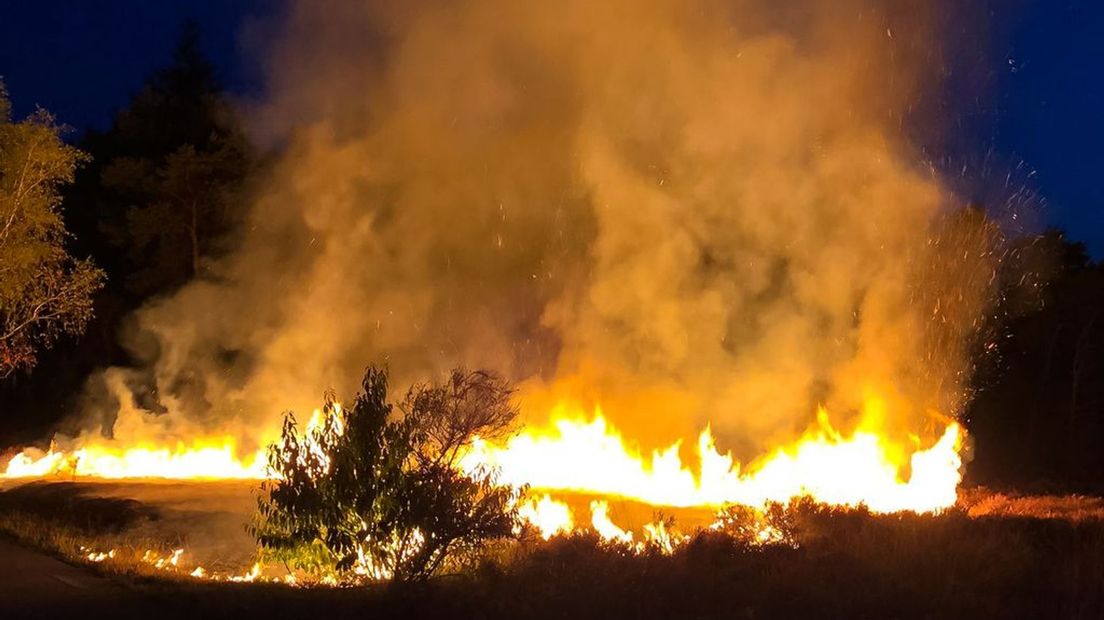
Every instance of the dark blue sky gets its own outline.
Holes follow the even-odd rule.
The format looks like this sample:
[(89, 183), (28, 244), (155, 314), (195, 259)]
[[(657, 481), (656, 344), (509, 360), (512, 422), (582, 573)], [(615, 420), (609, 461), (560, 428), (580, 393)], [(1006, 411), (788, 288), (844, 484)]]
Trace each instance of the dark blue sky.
[(199, 23), (204, 51), (215, 61), (222, 83), (234, 91), (255, 91), (260, 79), (254, 56), (240, 44), (242, 32), (253, 17), (265, 15), (266, 8), (279, 5), (277, 0), (3, 0), (0, 4), (0, 72), (10, 92), (17, 113), (25, 113), (39, 104), (53, 113), (63, 122), (79, 130), (89, 127), (105, 128), (116, 109), (125, 105), (147, 75), (169, 62), (184, 21), (191, 19)]
[(997, 94), (994, 145), (1011, 161), (1023, 160), (1036, 174), (1037, 189), (1046, 200), (1045, 218), (1048, 223), (1067, 229), (1073, 239), (1085, 241), (1097, 258), (1104, 255), (1104, 77), (1104, 3), (1100, 0), (1036, 0), (1014, 26), (1005, 48)]
[[(1066, 228), (1071, 238), (1086, 242), (1096, 257), (1104, 255), (1104, 92), (1104, 0), (1028, 0), (1023, 10), (992, 13), (992, 31), (1002, 33), (993, 44), (986, 73), (995, 87), (973, 110), (961, 112), (972, 126), (964, 133), (969, 139), (956, 141), (951, 161), (994, 160), (992, 176), (1000, 178), (1022, 161), (1025, 166), (1014, 174), (1046, 200), (1042, 212), (1044, 224)], [(106, 126), (114, 110), (125, 104), (145, 76), (168, 60), (182, 21), (190, 17), (199, 23), (206, 52), (215, 60), (224, 83), (237, 92), (254, 92), (260, 84), (254, 57), (239, 44), (244, 26), (279, 3), (272, 0), (6, 0), (0, 10), (0, 72), (10, 89), (18, 114), (41, 105), (77, 129)]]

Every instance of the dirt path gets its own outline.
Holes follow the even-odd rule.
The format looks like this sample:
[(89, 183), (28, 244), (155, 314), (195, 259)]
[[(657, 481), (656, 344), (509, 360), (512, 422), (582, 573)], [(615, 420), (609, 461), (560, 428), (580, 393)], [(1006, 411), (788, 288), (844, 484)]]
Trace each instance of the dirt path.
[(78, 612), (83, 608), (108, 602), (123, 595), (122, 589), (112, 581), (4, 539), (0, 540), (0, 616), (25, 618), (42, 617), (57, 617), (60, 612), (67, 610)]

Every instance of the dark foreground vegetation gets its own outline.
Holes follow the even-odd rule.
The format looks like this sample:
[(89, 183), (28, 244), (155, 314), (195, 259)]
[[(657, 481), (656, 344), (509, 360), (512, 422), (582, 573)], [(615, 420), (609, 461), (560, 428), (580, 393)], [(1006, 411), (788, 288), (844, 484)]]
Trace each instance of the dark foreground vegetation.
[(362, 390), (345, 410), (335, 404), (332, 394), (325, 399), (321, 424), (300, 434), (293, 414), (286, 415), (281, 440), (269, 448), (269, 466), (277, 478), (262, 483), (257, 515), (250, 528), (267, 558), (312, 575), (364, 576), (397, 581), (421, 581), (443, 571), (456, 570), (456, 564), (481, 552), (487, 542), (508, 537), (519, 524), (517, 505), (522, 490), (498, 483), (494, 470), (462, 471), (458, 464), (463, 451), (478, 436), (495, 440), (513, 428), (518, 412), (508, 383), (486, 372), (456, 370), (440, 385), (414, 385), (397, 408), (388, 401), (388, 375), (385, 369), (369, 368), (363, 379)]
[[(803, 505), (790, 513), (794, 545), (753, 546), (725, 533), (700, 533), (670, 556), (655, 552), (636, 554), (586, 535), (542, 541), (529, 539), (496, 548), (473, 571), (420, 583), (354, 588), (302, 588), (265, 584), (229, 584), (155, 578), (136, 572), (112, 576), (114, 587), (69, 601), (51, 593), (28, 592), (5, 603), (13, 617), (54, 617), (70, 606), (81, 613), (122, 617), (306, 617), (324, 609), (326, 617), (583, 618), (624, 617), (651, 618), (948, 618), (1098, 618), (1104, 611), (1104, 523), (1099, 517), (1050, 519), (1017, 516), (971, 517), (964, 508), (939, 516), (874, 516), (861, 511), (833, 510)], [(103, 512), (94, 522), (99, 533), (107, 515), (136, 514), (134, 506), (84, 503), (85, 514)], [(38, 521), (38, 531), (79, 533), (81, 527)], [(104, 571), (103, 565), (91, 564), (88, 569)]]

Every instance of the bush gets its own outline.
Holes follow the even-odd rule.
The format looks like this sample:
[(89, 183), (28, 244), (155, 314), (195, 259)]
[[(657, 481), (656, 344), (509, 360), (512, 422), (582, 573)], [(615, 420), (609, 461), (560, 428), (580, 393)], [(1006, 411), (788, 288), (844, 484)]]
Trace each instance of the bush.
[(269, 448), (269, 465), (275, 478), (263, 484), (256, 518), (251, 528), (265, 556), (316, 577), (349, 580), (421, 581), (478, 551), (488, 540), (510, 536), (518, 527), (517, 505), (521, 490), (498, 484), (494, 470), (460, 471), (458, 459), (476, 436), (493, 439), (509, 431), (518, 415), (508, 384), (489, 373), (455, 370), (443, 385), (417, 385), (409, 390), (396, 415), (387, 399), (388, 378), (385, 370), (369, 368), (363, 380), (363, 389), (349, 409), (341, 408), (330, 394), (326, 396), (321, 420), (314, 420), (302, 435), (297, 430), (294, 413), (286, 413), (281, 440)]

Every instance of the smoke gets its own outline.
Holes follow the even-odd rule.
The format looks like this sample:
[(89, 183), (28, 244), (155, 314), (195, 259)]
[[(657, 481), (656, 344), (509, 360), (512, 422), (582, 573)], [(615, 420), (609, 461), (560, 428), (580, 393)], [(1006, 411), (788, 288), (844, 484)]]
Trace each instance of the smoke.
[(301, 0), (265, 29), (269, 95), (247, 111), (258, 141), (279, 145), (279, 160), (265, 179), (233, 253), (216, 264), (215, 274), (139, 311), (129, 343), (146, 367), (105, 372), (106, 393), (88, 401), (116, 433), (169, 437), (201, 429), (240, 433), (246, 442), (276, 431), (281, 411), (311, 409), (325, 388), (352, 394), (367, 363), (387, 362), (398, 384), (437, 376), (455, 365), (494, 369), (519, 382), (526, 416), (538, 421), (554, 398), (601, 405), (614, 422), (647, 444), (687, 434), (709, 421), (726, 446), (751, 455), (805, 428), (819, 403), (846, 417), (874, 393), (887, 401), (887, 432), (923, 432), (933, 411), (954, 416), (965, 400), (972, 354), (992, 291), (995, 233), (981, 214), (963, 211), (906, 136), (910, 111), (938, 83), (929, 52), (937, 46), (938, 21), (927, 3), (890, 9), (867, 2), (798, 2), (781, 9), (766, 0), (513, 2), (508, 0), (394, 3)]

